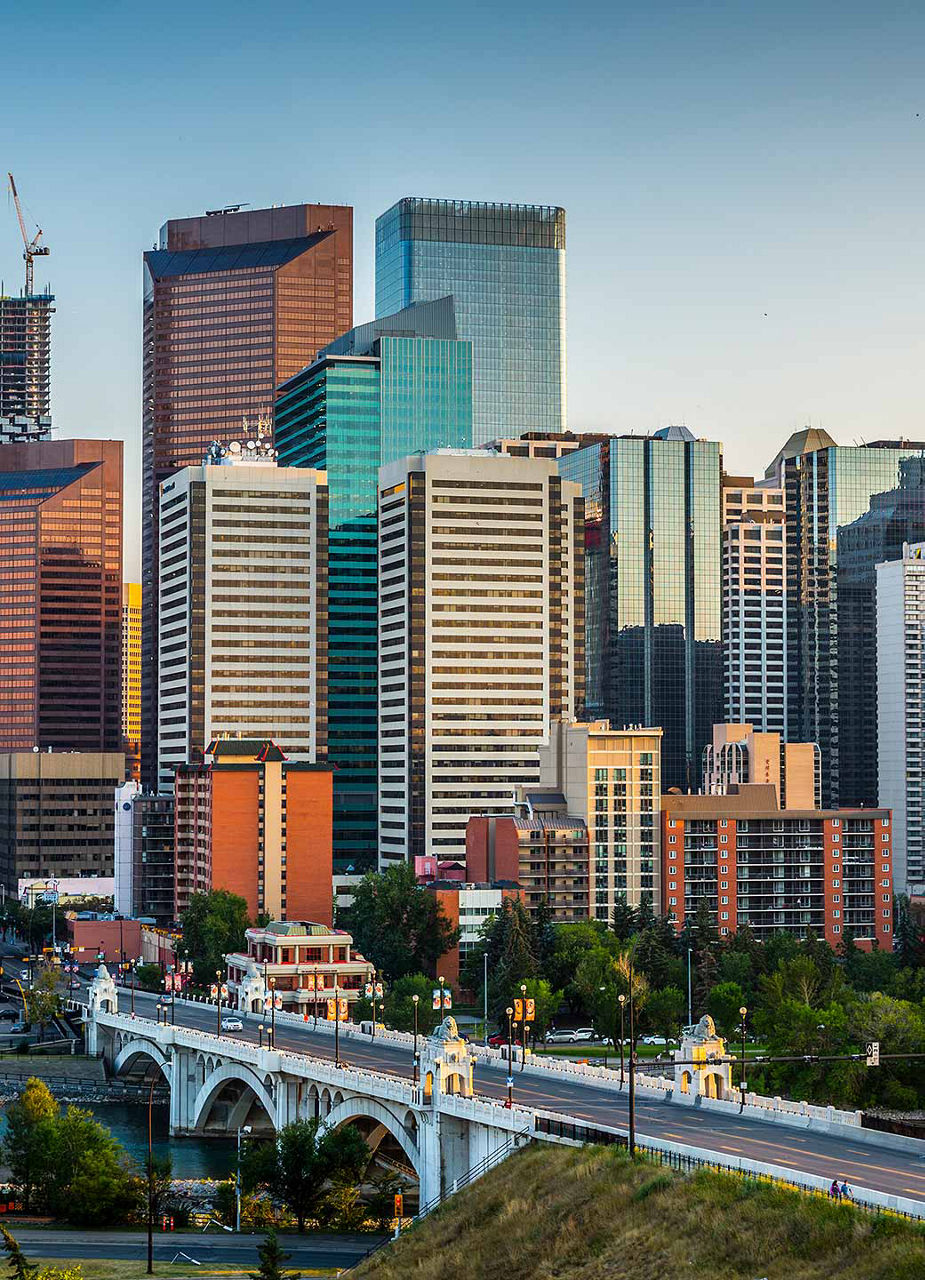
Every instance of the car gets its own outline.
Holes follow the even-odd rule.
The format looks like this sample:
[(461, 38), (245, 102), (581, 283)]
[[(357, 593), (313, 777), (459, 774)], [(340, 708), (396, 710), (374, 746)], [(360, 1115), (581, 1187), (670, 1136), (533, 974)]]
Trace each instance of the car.
[(656, 1035), (648, 1035), (641, 1038), (640, 1043), (644, 1045), (655, 1046), (666, 1046), (669, 1042), (663, 1037)]
[(550, 1044), (562, 1044), (573, 1043), (575, 1039), (575, 1034), (573, 1030), (568, 1029), (562, 1030), (552, 1030), (548, 1032), (545, 1037), (545, 1043)]
[(243, 1031), (244, 1027), (241, 1019), (234, 1017), (224, 1017), (221, 1021), (221, 1029), (224, 1031)]
[(506, 1045), (508, 1041), (508, 1038), (506, 1034), (501, 1032), (496, 1032), (488, 1038), (488, 1045), (492, 1047), (501, 1047)]
[(594, 1041), (598, 1038), (593, 1028), (589, 1027), (582, 1027), (576, 1029), (573, 1033), (573, 1042), (587, 1042)]

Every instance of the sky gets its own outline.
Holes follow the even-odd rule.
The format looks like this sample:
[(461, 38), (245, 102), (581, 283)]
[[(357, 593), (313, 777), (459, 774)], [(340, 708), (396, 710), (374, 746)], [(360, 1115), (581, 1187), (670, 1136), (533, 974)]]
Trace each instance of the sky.
[[(374, 317), (374, 218), (403, 195), (558, 204), (567, 209), (568, 423), (572, 430), (647, 431), (682, 421), (697, 435), (722, 440), (727, 470), (760, 475), (790, 432), (806, 424), (825, 427), (841, 444), (902, 435), (921, 440), (925, 176), (925, 6), (889, 0), (640, 3), (430, 3), (323, 5), (311, 0), (250, 3), (47, 0), (41, 8), (0, 0), (0, 170), (14, 172), (28, 216), (43, 227), (52, 255), (36, 262), (36, 284), (50, 283), (58, 299), (53, 331), (53, 413), (57, 435), (119, 437), (126, 445), (126, 578), (139, 575), (142, 257), (164, 221), (232, 203), (346, 203), (355, 207), (355, 321)], [(11, 200), (0, 200), (0, 274), (8, 292), (21, 288), (21, 243)]]

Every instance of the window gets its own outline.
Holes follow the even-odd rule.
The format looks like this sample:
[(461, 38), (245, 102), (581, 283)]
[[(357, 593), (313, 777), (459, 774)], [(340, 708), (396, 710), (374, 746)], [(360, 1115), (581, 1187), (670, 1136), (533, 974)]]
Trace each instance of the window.
[(671, 844), (675, 844), (676, 842), (676, 836), (674, 835), (670, 835), (669, 838), (669, 843)]
[(890, 818), (883, 818), (881, 821), (881, 825), (884, 827), (888, 827), (890, 823)]
[(884, 843), (888, 843), (890, 838), (888, 833), (883, 833), (881, 838)]
[(670, 897), (669, 900), (669, 905), (673, 906), (677, 905), (677, 899), (674, 897)]
[(889, 864), (885, 863), (883, 864), (882, 865), (882, 871), (884, 872), (888, 872), (890, 868), (889, 869)]
[(833, 903), (840, 903), (840, 896), (839, 894), (835, 894), (834, 896), (833, 894)]
[(728, 838), (727, 835), (723, 834), (720, 838), (721, 843), (724, 844), (728, 842)]
[(728, 821), (724, 819), (719, 822), (721, 823), (720, 824), (721, 828), (726, 828), (728, 825)]
[(728, 881), (722, 881), (721, 884), (721, 889), (728, 889)]
[(891, 913), (889, 910), (885, 909), (881, 911), (884, 917), (889, 917)]
[(724, 905), (728, 905), (728, 897), (724, 895), (721, 899), (721, 904)]
[(669, 883), (669, 889), (671, 890), (675, 890), (677, 886), (675, 881), (673, 881)]
[(840, 840), (840, 836), (838, 833), (834, 833), (832, 836), (833, 843), (838, 843)]
[(837, 919), (838, 918), (840, 918), (840, 910), (838, 909), (834, 909), (833, 912), (833, 917)]
[(729, 913), (727, 912), (722, 912), (721, 915), (721, 919), (724, 920), (728, 920), (729, 918)]
[(834, 925), (833, 926), (833, 932), (836, 933), (840, 933), (840, 925), (836, 924)]
[(834, 818), (832, 821), (832, 826), (837, 829), (840, 825), (840, 819)]
[(832, 884), (832, 888), (840, 888), (840, 880), (836, 879), (833, 879)]

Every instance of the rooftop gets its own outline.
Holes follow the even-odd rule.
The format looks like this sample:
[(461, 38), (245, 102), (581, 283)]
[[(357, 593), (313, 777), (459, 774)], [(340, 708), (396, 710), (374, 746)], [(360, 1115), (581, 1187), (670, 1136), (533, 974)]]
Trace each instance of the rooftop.
[(264, 268), (282, 266), (318, 244), (334, 233), (330, 229), (313, 234), (290, 239), (179, 251), (163, 250), (151, 250), (145, 253), (144, 260), (154, 280), (176, 276), (251, 268)]

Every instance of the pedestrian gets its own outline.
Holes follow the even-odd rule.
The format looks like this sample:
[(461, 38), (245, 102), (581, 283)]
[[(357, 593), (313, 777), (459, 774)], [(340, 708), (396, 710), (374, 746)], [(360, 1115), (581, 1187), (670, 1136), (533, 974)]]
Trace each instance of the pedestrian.
[(834, 1178), (829, 1189), (829, 1197), (838, 1200), (841, 1194), (840, 1187), (837, 1178)]
[(850, 1188), (847, 1183), (843, 1179), (840, 1189), (840, 1194), (842, 1198), (849, 1200), (853, 1200), (853, 1196)]

